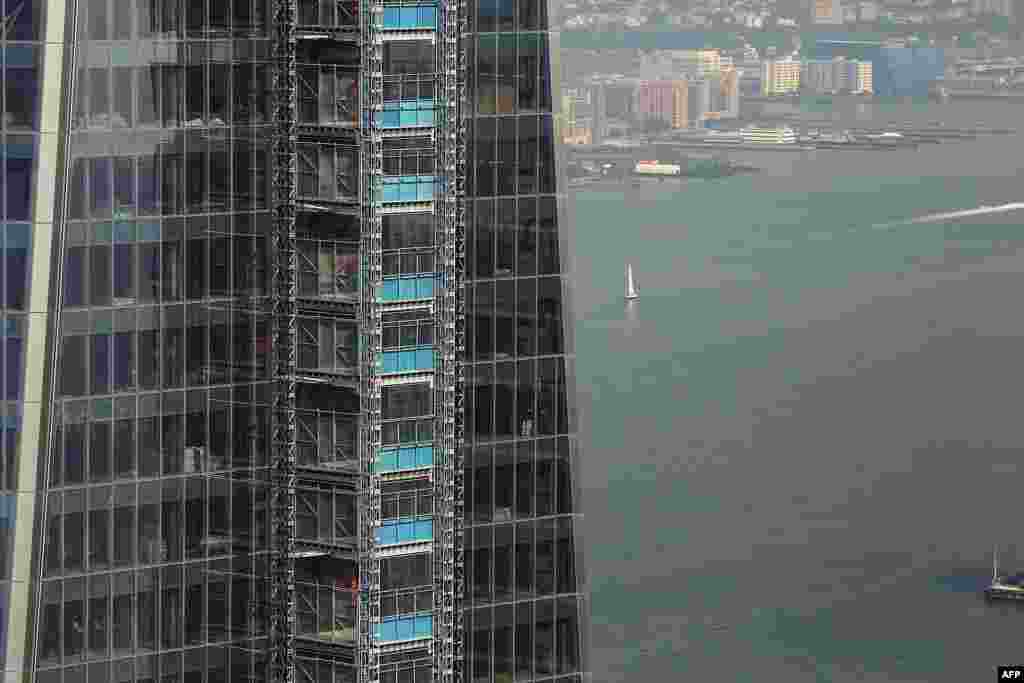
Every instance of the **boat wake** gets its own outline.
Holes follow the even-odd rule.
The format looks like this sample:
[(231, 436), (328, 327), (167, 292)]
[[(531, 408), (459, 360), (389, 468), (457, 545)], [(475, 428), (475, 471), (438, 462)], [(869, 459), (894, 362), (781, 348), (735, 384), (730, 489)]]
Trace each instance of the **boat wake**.
[(1024, 202), (1015, 202), (993, 206), (985, 205), (972, 209), (936, 213), (899, 221), (873, 225), (872, 228), (883, 229), (904, 225), (938, 223), (953, 219), (965, 218), (977, 216), (1006, 213), (1024, 209)]

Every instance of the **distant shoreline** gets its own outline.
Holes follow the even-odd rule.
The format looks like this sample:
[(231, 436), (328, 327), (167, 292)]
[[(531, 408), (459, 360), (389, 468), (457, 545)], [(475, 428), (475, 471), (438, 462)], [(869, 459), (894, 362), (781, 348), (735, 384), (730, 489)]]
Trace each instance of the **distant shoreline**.
[(591, 187), (597, 185), (613, 185), (617, 186), (628, 185), (632, 186), (653, 185), (664, 183), (681, 183), (691, 180), (716, 180), (762, 172), (761, 168), (743, 165), (735, 167), (729, 172), (718, 174), (702, 174), (698, 173), (682, 174), (674, 176), (654, 176), (631, 173), (627, 175), (614, 177), (607, 176), (581, 177), (569, 179), (569, 187)]

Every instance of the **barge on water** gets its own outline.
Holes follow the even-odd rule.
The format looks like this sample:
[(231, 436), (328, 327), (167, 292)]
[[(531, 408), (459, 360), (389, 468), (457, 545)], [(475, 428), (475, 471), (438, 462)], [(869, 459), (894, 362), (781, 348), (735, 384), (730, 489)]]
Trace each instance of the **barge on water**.
[(998, 576), (997, 552), (993, 551), (993, 573), (992, 582), (984, 591), (985, 599), (989, 601), (1000, 600), (1024, 600), (1024, 572), (1009, 576)]

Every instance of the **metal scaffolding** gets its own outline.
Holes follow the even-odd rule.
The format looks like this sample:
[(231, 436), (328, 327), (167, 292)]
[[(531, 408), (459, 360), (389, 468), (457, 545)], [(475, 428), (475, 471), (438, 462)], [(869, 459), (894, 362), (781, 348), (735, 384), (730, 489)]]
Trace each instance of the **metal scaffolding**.
[[(273, 312), (275, 316), (276, 381), (273, 430), (274, 553), (271, 582), (272, 682), (290, 683), (297, 674), (296, 647), (339, 665), (356, 666), (358, 683), (380, 683), (382, 666), (393, 666), (397, 652), (431, 664), (434, 680), (447, 683), (462, 680), (463, 474), (462, 468), (464, 311), (465, 133), (464, 127), (466, 6), (463, 0), (441, 1), (436, 16), (427, 10), (409, 25), (386, 18), (401, 0), (346, 0), (337, 6), (340, 19), (327, 17), (308, 0), (276, 0), (275, 208)], [(351, 639), (334, 639), (330, 648), (297, 632), (295, 564), (314, 551), (354, 559), (359, 574), (354, 585), (354, 632)], [(431, 626), (405, 642), (386, 635), (382, 610), (383, 587), (381, 559), (403, 553), (430, 552), (432, 569)], [(383, 218), (384, 212), (431, 215), (434, 242), (428, 274), (416, 272), (417, 279), (430, 278), (423, 296), (389, 296), (385, 286)], [(308, 72), (353, 71), (358, 53), (358, 107), (352, 122), (298, 120), (299, 46)], [(354, 546), (345, 534), (298, 540), (296, 468), (307, 486), (314, 484), (326, 491), (353, 492), (356, 502)], [(413, 309), (431, 317), (436, 358), (419, 372), (398, 376), (383, 355), (383, 313)], [(431, 426), (401, 458), (393, 438), (384, 449), (385, 424), (383, 386), (414, 381), (433, 394), (433, 417), (421, 418)], [(299, 448), (311, 449), (300, 411), (329, 409), (345, 395), (359, 401), (350, 426), (358, 434), (353, 453), (327, 457), (317, 451), (298, 463)], [(393, 498), (396, 483), (412, 477), (429, 487), (431, 535), (396, 541), (382, 535), (382, 492)], [(435, 49), (435, 73), (415, 76), (434, 80), (433, 103), (420, 91), (388, 90), (383, 48), (388, 40), (431, 40)], [(389, 199), (384, 186), (401, 178), (385, 159), (385, 145), (392, 156), (429, 149), (428, 162), (411, 177), (418, 183), (436, 183), (431, 192)], [(318, 344), (337, 337), (338, 323), (357, 324), (354, 368), (332, 356), (326, 367)], [(323, 194), (324, 178), (339, 178), (341, 167), (354, 170), (350, 192)], [(323, 44), (348, 45), (354, 59), (343, 64), (319, 63), (317, 55), (343, 54), (310, 46)], [(308, 333), (305, 345), (298, 333), (303, 319), (322, 321), (335, 336)], [(358, 244), (340, 235), (339, 224), (358, 226)], [(297, 398), (317, 390), (316, 404), (297, 406)], [(338, 150), (354, 150), (349, 166), (341, 163)], [(353, 383), (323, 380), (346, 374), (351, 369)], [(332, 434), (342, 428), (334, 420), (326, 424)], [(414, 116), (399, 115), (407, 106), (415, 108)], [(296, 218), (304, 228), (297, 240)], [(320, 30), (358, 27), (358, 31)], [(308, 667), (301, 675), (312, 681)]]
[(381, 34), (384, 10), (383, 0), (362, 0), (361, 23), (360, 134), (360, 195), (362, 206), (360, 298), (358, 308), (361, 359), (360, 368), (361, 414), (359, 451), (360, 459), (359, 538), (360, 599), (357, 619), (357, 680), (361, 683), (378, 683), (380, 676), (380, 653), (375, 636), (375, 627), (381, 621), (380, 578), (380, 562), (376, 552), (377, 531), (381, 523), (381, 483), (373, 465), (381, 443), (381, 387), (376, 370), (376, 360), (382, 348), (381, 318), (376, 294), (382, 285), (382, 222), (377, 203), (383, 179), (383, 138), (378, 126), (380, 113), (383, 109), (383, 40)]
[(434, 680), (440, 683), (453, 683), (462, 679), (462, 578), (463, 469), (461, 459), (462, 428), (461, 375), (463, 312), (461, 308), (463, 275), (464, 135), (461, 116), (465, 91), (465, 62), (460, 50), (465, 29), (463, 0), (449, 0), (441, 4), (436, 59), (438, 72), (436, 100), (440, 106), (435, 140), (441, 186), (437, 192), (435, 238), (441, 286), (436, 289), (435, 308), (435, 337), (439, 350), (435, 385), (438, 419), (435, 431), (434, 497), (435, 503), (434, 599), (435, 621)]
[(296, 132), (296, 0), (276, 0), (274, 7), (274, 95), (273, 186), (274, 198), (272, 303), (274, 318), (275, 389), (272, 419), (272, 544), (270, 600), (270, 679), (276, 683), (290, 683), (294, 680), (295, 592), (294, 548), (296, 527), (296, 343)]

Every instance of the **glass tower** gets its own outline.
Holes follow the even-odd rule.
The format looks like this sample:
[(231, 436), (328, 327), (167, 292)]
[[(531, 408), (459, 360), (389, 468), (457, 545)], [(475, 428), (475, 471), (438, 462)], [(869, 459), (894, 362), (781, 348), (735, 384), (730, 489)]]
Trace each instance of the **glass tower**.
[(476, 681), (585, 680), (587, 612), (578, 531), (580, 509), (576, 473), (579, 454), (575, 400), (573, 325), (569, 303), (570, 238), (554, 130), (558, 93), (557, 35), (547, 0), (473, 0), (469, 5), (468, 122), (466, 252), (466, 436), (464, 445), (466, 474), (466, 679)]
[(422, 0), (0, 0), (0, 156), (0, 376), (3, 436), (0, 440), (0, 651), (6, 680), (48, 683), (294, 681), (312, 683), (586, 679), (586, 601), (578, 535), (577, 458), (567, 232), (554, 137), (551, 55), (556, 52), (544, 0), (471, 3)]

